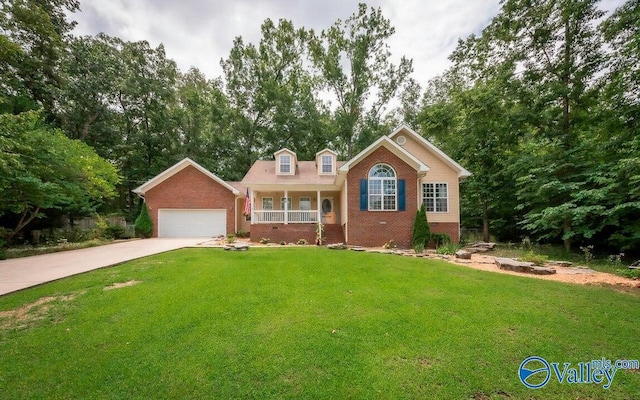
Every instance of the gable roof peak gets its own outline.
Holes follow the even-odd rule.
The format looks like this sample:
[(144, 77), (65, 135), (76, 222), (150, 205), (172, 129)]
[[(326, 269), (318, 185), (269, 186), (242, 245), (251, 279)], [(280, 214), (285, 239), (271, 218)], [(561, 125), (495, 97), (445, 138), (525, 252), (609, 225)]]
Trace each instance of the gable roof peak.
[(457, 172), (459, 179), (473, 175), (471, 173), (451, 158), (436, 146), (403, 122), (393, 131), (387, 136), (392, 139), (401, 132), (413, 137), (416, 141)]
[(339, 154), (335, 151), (327, 147), (319, 151), (315, 154), (316, 156), (316, 157), (322, 153), (326, 153), (327, 152), (331, 153), (336, 156)]
[(275, 152), (274, 151), (274, 156), (276, 156), (284, 152), (287, 152), (295, 156), (296, 156), (296, 153), (293, 151), (285, 147)]
[(240, 195), (241, 193), (235, 188), (199, 164), (187, 157), (186, 157), (157, 175), (138, 187), (131, 191), (142, 196), (149, 190), (163, 182), (189, 166), (193, 167), (205, 175), (230, 191), (235, 195)]
[(387, 136), (382, 136), (348, 161), (338, 169), (338, 171), (344, 173), (348, 172), (350, 168), (357, 164), (369, 155), (379, 147), (384, 147), (406, 162), (422, 174), (429, 171), (429, 167), (427, 166), (421, 161), (397, 144)]

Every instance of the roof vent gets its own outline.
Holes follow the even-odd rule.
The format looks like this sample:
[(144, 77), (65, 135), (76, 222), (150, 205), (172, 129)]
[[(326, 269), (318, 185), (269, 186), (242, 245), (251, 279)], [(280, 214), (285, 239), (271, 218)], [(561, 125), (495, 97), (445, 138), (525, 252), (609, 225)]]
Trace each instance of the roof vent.
[(401, 135), (396, 138), (396, 142), (401, 146), (405, 145), (407, 140), (406, 141), (406, 137), (402, 135)]

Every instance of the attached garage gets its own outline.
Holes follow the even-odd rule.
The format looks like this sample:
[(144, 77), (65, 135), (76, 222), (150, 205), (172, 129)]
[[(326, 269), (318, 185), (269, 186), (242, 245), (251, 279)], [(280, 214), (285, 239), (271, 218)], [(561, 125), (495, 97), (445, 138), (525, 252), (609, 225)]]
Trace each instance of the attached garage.
[(167, 238), (176, 237), (204, 237), (208, 238), (226, 235), (227, 231), (226, 222), (227, 219), (226, 210), (186, 209), (160, 209), (158, 212), (158, 237), (163, 237)]
[(221, 179), (190, 159), (186, 158), (148, 181), (132, 191), (144, 199), (153, 224), (153, 237), (195, 237), (208, 238), (226, 235), (237, 231), (237, 208), (238, 200), (243, 198), (242, 191)]

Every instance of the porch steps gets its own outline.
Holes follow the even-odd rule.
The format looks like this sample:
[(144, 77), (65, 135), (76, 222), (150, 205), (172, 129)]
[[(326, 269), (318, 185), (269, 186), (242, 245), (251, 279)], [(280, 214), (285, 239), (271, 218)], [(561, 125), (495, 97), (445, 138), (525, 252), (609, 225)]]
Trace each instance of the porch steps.
[(324, 244), (344, 243), (344, 238), (343, 231), (341, 225), (337, 224), (325, 224), (324, 227), (325, 230), (324, 235), (325, 237)]

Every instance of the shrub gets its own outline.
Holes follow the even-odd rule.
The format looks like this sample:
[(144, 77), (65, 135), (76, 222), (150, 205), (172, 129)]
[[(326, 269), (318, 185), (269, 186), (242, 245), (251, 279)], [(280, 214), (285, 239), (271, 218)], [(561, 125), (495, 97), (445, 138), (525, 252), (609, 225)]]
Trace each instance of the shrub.
[(4, 250), (5, 241), (1, 239), (0, 240), (0, 260), (2, 260), (6, 259), (6, 256)]
[(592, 251), (594, 247), (593, 245), (589, 245), (585, 246), (580, 246), (580, 249), (583, 253), (585, 261), (588, 265), (594, 259), (594, 255), (593, 255)]
[(94, 237), (94, 232), (90, 230), (83, 230), (79, 228), (70, 228), (72, 229), (67, 229), (60, 231), (61, 236), (69, 242), (81, 242), (85, 241), (90, 240)]
[[(449, 241), (450, 242), (441, 245), (436, 248), (436, 250), (437, 254), (448, 255), (453, 255), (458, 251), (459, 247), (455, 244), (454, 244)], [(444, 235), (447, 236), (448, 238), (448, 235)]]
[(237, 238), (247, 238), (249, 235), (249, 233), (242, 230), (240, 230), (235, 234)]
[(308, 241), (306, 239), (302, 238), (303, 239), (299, 239), (297, 242), (298, 245), (307, 245), (308, 243)]
[(413, 247), (416, 254), (422, 254), (424, 251), (424, 245), (420, 244), (417, 244)]
[(424, 203), (417, 212), (415, 217), (414, 222), (412, 237), (412, 245), (414, 249), (418, 246), (426, 247), (430, 239), (430, 230), (427, 219)]
[(107, 230), (109, 225), (106, 219), (101, 216), (102, 215), (96, 214), (95, 219), (96, 217), (96, 222), (94, 227), (92, 231), (92, 238), (96, 239), (97, 238), (105, 238), (107, 234)]
[(270, 239), (265, 237), (262, 237), (259, 242), (262, 244), (268, 244), (270, 241)]
[(632, 279), (640, 279), (640, 270), (638, 269), (621, 269), (617, 270), (618, 274), (624, 277)]
[(281, 240), (279, 244), (284, 246), (285, 244), (286, 246), (286, 243), (283, 239), (282, 242)]
[(121, 239), (124, 238), (125, 234), (125, 228), (119, 225), (113, 224), (109, 224), (106, 229), (104, 235), (107, 238), (117, 239)]
[(531, 262), (535, 264), (536, 265), (544, 265), (548, 260), (548, 256), (534, 253), (533, 251), (528, 251), (530, 252), (525, 253), (521, 258), (522, 261)]
[(445, 233), (434, 233), (432, 234), (431, 235), (431, 239), (434, 243), (436, 248), (437, 248), (450, 245), (452, 243), (451, 239), (449, 235)]
[(135, 221), (135, 231), (136, 235), (143, 238), (147, 238), (151, 237), (153, 230), (153, 223), (149, 215), (147, 207), (145, 202), (142, 207), (141, 211)]
[(226, 242), (230, 244), (232, 244), (236, 242), (237, 236), (235, 234), (231, 233), (226, 236)]

